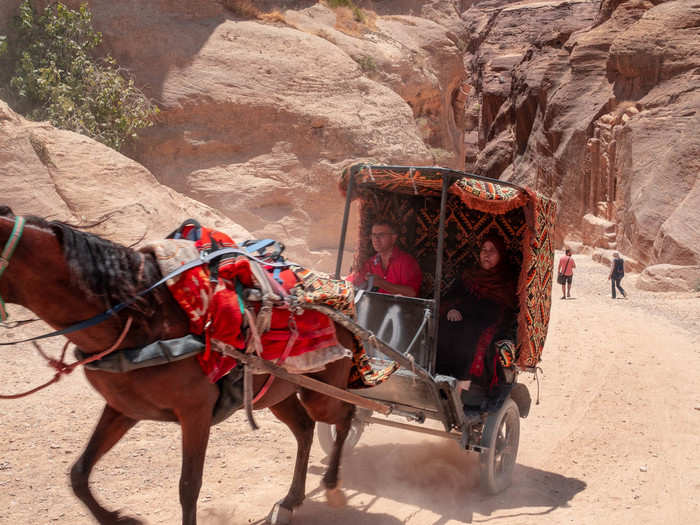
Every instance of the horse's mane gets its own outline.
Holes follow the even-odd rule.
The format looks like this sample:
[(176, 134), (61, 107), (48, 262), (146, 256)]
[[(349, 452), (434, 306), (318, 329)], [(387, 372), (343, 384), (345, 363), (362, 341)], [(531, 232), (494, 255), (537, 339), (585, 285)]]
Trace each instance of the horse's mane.
[[(161, 273), (152, 257), (100, 237), (94, 234), (80, 230), (60, 221), (53, 221), (46, 223), (55, 233), (62, 247), (64, 256), (77, 285), (86, 293), (102, 299), (108, 308), (131, 299), (138, 293), (160, 279)], [(151, 313), (156, 304), (155, 295), (150, 294), (138, 299), (135, 306), (144, 313)]]

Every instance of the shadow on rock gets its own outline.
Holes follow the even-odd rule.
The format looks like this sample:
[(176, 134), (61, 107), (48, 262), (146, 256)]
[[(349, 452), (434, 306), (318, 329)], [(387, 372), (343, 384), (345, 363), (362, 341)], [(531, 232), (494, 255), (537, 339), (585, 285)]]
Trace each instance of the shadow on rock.
[[(578, 493), (586, 488), (585, 482), (576, 478), (572, 478), (526, 466), (516, 464), (511, 487), (494, 496), (485, 495), (479, 488), (479, 454), (464, 452), (456, 442), (446, 440), (441, 442), (427, 442), (415, 444), (360, 446), (344, 458), (342, 470), (342, 485), (348, 495), (355, 491), (400, 502), (429, 510), (442, 516), (445, 521), (452, 519), (462, 522), (471, 522), (474, 514), (489, 515), (497, 511), (517, 509), (513, 516), (547, 514), (559, 507), (564, 507)], [(322, 474), (326, 468), (311, 465), (310, 470), (317, 474)], [(358, 521), (358, 523), (380, 523), (376, 521)]]

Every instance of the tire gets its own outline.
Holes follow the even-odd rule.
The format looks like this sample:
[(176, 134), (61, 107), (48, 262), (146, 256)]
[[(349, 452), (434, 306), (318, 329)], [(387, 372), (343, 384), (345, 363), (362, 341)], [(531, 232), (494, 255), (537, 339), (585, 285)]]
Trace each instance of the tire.
[(520, 413), (517, 404), (509, 397), (498, 411), (488, 416), (482, 431), (481, 446), (486, 447), (480, 456), (480, 478), (482, 490), (489, 494), (496, 494), (502, 491), (512, 483), (512, 473), (516, 460), (519, 442)]
[[(336, 432), (335, 425), (331, 425), (326, 423), (317, 423), (317, 435), (319, 443), (322, 449), (327, 455), (331, 454), (335, 442)], [(351, 426), (343, 447), (343, 454), (347, 453), (353, 449), (359, 441), (364, 429), (365, 423), (354, 416)]]

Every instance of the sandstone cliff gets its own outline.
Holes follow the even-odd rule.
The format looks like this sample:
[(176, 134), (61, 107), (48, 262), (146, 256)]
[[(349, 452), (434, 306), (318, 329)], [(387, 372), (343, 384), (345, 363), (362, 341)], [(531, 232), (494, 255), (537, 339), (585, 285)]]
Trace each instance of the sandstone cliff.
[[(667, 2), (609, 1), (566, 0), (543, 2), (477, 2), (461, 15), (467, 24), (462, 35), (469, 43), (466, 60), (474, 91), (468, 102), (468, 112), (472, 117), (466, 131), (475, 169), (483, 174), (529, 184), (560, 199), (559, 237), (572, 241), (579, 240), (591, 246), (619, 250), (646, 265), (664, 262), (695, 266), (700, 260), (699, 196), (700, 148), (700, 1), (680, 0)], [(610, 223), (602, 230), (596, 229), (590, 217)], [(586, 231), (603, 233), (586, 236)]]
[[(349, 9), (330, 9), (324, 2), (267, 0), (253, 3), (258, 14), (242, 15), (234, 0), (90, 0), (89, 4), (109, 52), (133, 73), (141, 86), (162, 108), (161, 118), (126, 154), (142, 165), (144, 175), (210, 206), (257, 237), (270, 236), (286, 240), (293, 258), (330, 270), (343, 206), (334, 182), (339, 169), (348, 159), (407, 164), (432, 164), (461, 168), (530, 185), (560, 200), (559, 240), (578, 241), (600, 249), (616, 249), (639, 261), (639, 267), (659, 263), (690, 266), (700, 264), (698, 157), (700, 6), (699, 0), (676, 0), (663, 3), (638, 0), (565, 0), (551, 1), (393, 0), (354, 2), (367, 9), (363, 20), (356, 20)], [(4, 17), (19, 0), (9, 0), (0, 13)], [(74, 8), (80, 0), (66, 0)]]

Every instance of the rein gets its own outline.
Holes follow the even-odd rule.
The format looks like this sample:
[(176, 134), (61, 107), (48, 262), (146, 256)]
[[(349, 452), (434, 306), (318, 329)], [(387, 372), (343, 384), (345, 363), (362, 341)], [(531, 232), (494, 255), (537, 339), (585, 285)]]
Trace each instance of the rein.
[(85, 364), (98, 360), (116, 350), (124, 340), (133, 322), (133, 317), (129, 316), (125, 325), (118, 339), (108, 348), (96, 354), (91, 355), (85, 359), (68, 364), (63, 361), (70, 341), (67, 341), (63, 348), (60, 359), (56, 360), (50, 357), (44, 353), (36, 342), (33, 343), (40, 355), (46, 359), (50, 367), (54, 368), (56, 372), (53, 378), (47, 382), (30, 390), (18, 394), (8, 395), (4, 395), (0, 394), (0, 399), (16, 399), (30, 395), (47, 387), (60, 380), (61, 376), (70, 374), (76, 368)]

